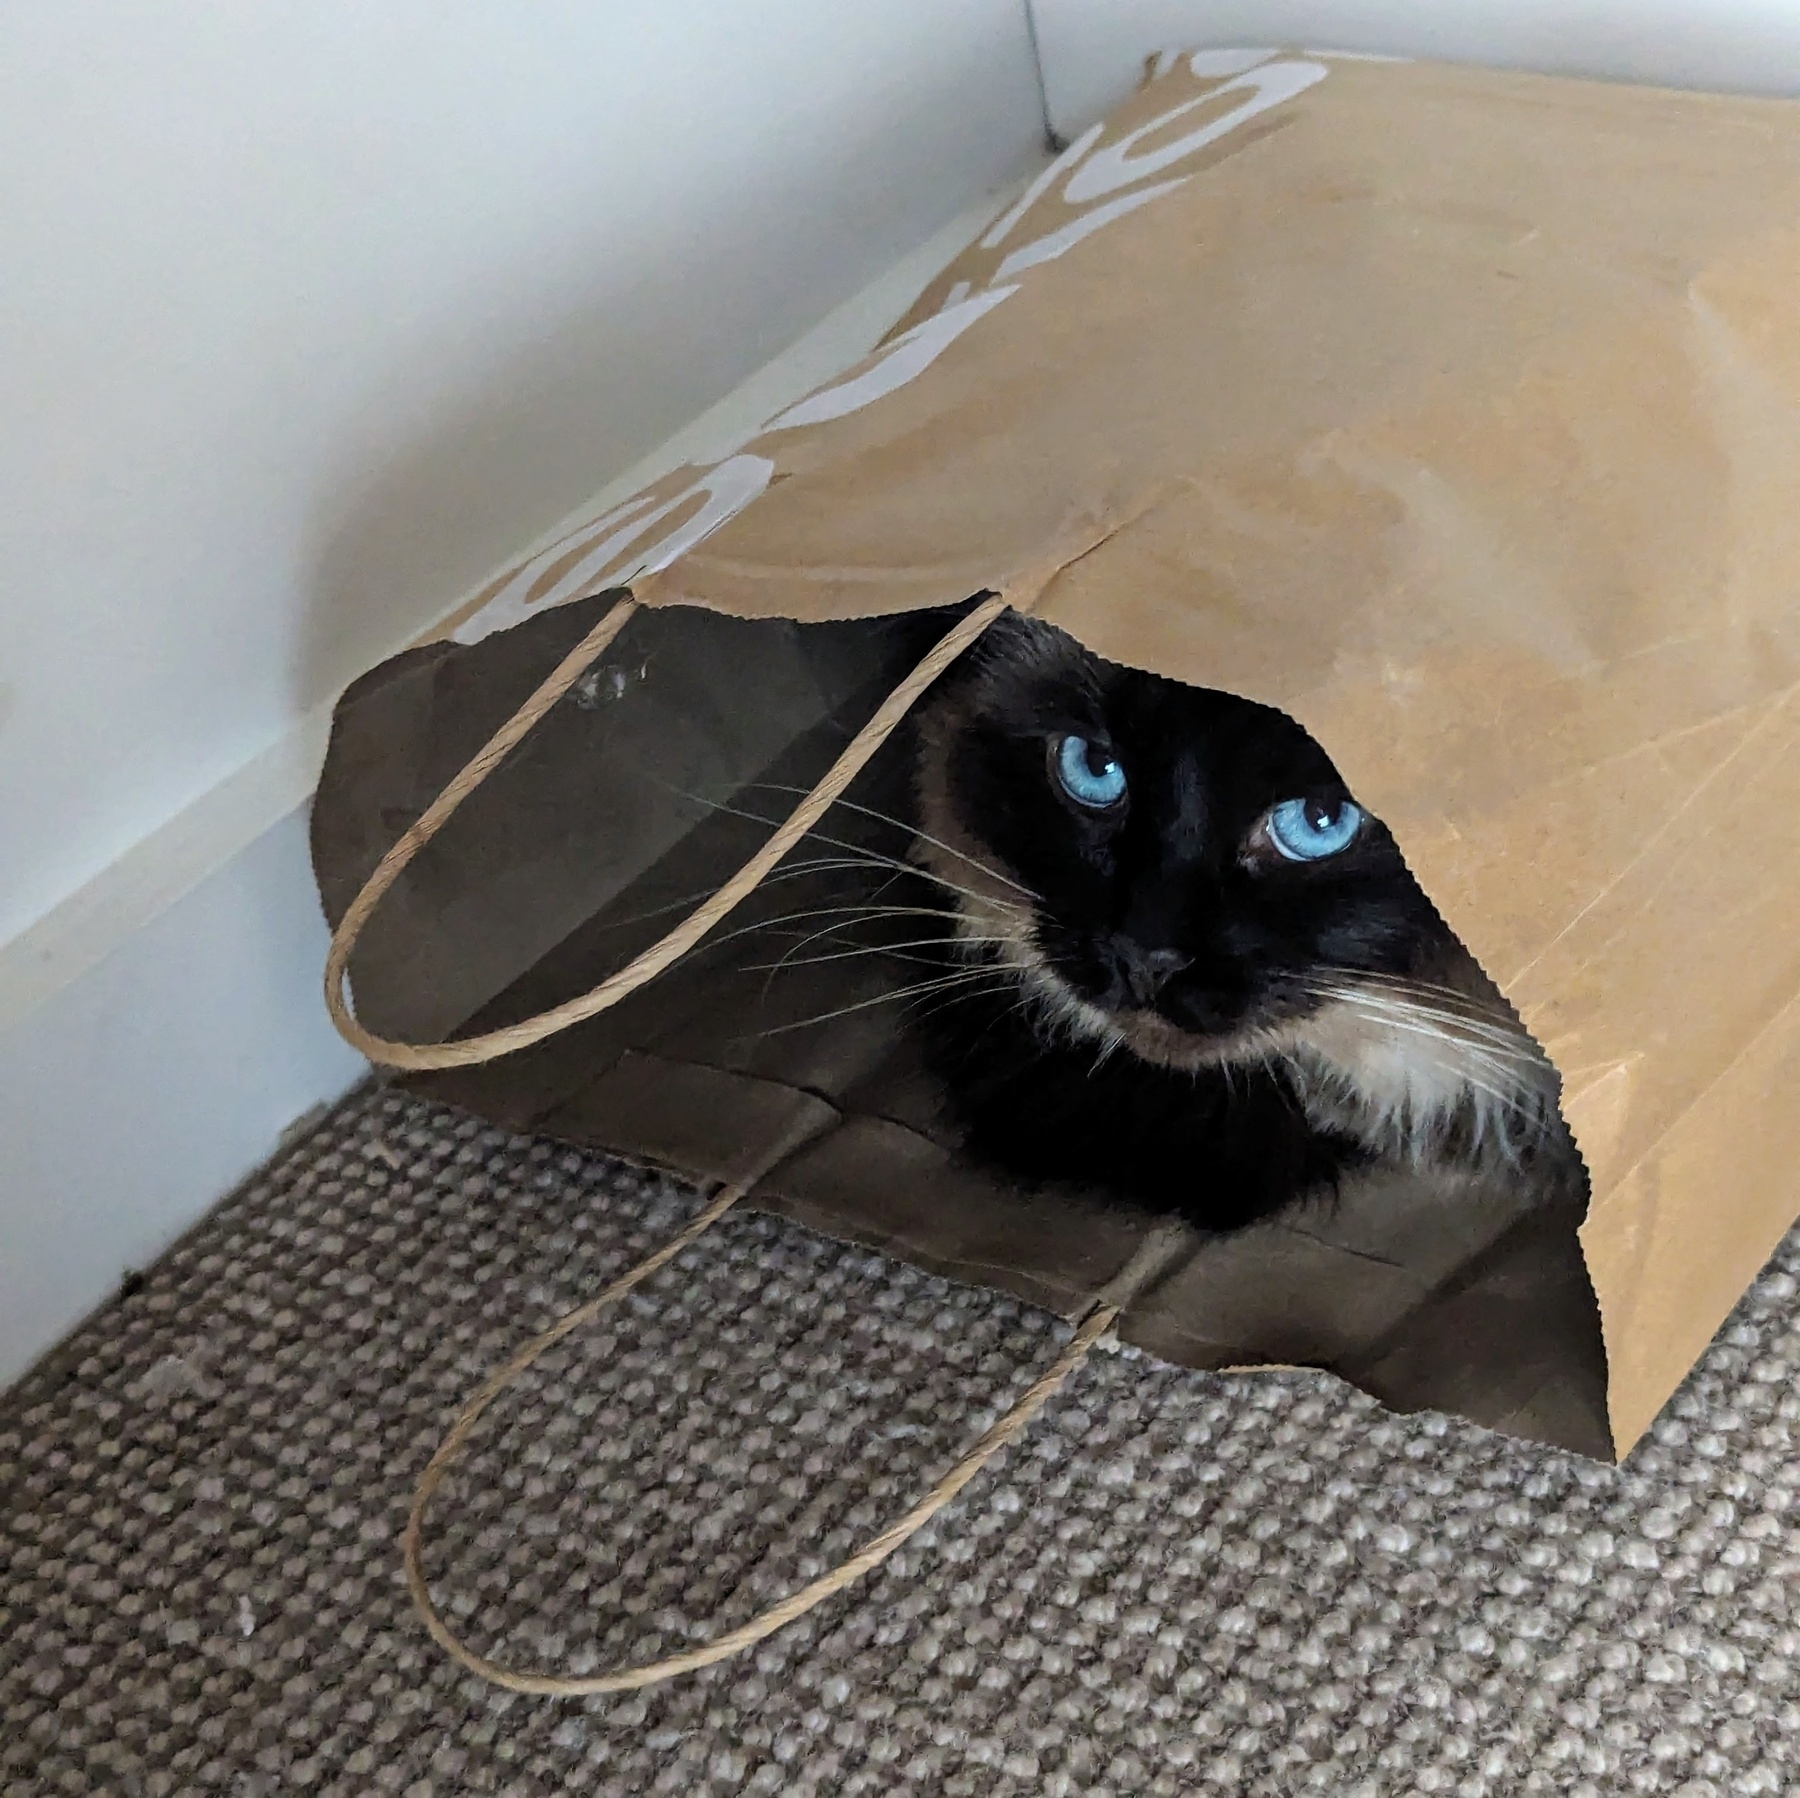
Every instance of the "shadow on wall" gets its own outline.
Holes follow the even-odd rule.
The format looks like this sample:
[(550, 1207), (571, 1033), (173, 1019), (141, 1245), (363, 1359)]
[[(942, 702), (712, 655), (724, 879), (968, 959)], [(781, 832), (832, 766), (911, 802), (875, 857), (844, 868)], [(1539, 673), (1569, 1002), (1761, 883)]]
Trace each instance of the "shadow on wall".
[[(967, 33), (947, 33), (931, 64), (875, 64), (872, 80), (795, 123), (781, 93), (771, 93), (767, 128), (725, 162), (701, 167), (675, 121), (669, 137), (636, 145), (638, 187), (623, 223), (606, 216), (570, 220), (571, 251), (553, 272), (557, 305), (545, 305), (541, 267), (496, 267), (491, 302), (517, 315), (490, 334), (505, 345), (477, 378), (396, 430), (379, 393), (368, 398), (367, 428), (314, 512), (310, 604), (293, 674), (298, 705), (315, 706), (432, 621), (492, 571), (986, 192), (998, 193), (1035, 163), (1042, 125), (1019, 12), (992, 7), (991, 55), (970, 57)], [(430, 391), (443, 346), (419, 342), (410, 368), (393, 371), (392, 392)], [(669, 204), (647, 206), (643, 189), (665, 190)]]

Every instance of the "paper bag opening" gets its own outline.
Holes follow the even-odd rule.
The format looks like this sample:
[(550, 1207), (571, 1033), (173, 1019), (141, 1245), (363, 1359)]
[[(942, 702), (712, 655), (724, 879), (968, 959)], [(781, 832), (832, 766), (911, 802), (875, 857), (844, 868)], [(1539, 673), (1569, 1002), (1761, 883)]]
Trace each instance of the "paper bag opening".
[[(906, 1020), (920, 970), (906, 955), (856, 954), (770, 972), (794, 937), (885, 883), (911, 746), (898, 738), (834, 810), (811, 846), (753, 896), (726, 932), (611, 1011), (541, 1045), (480, 1068), (417, 1076), (416, 1087), (505, 1124), (621, 1153), (704, 1179), (737, 1179), (766, 1166), (753, 1201), (829, 1233), (1075, 1316), (1160, 1220), (1091, 1189), (1021, 1187), (967, 1160)], [(597, 983), (745, 860), (920, 652), (921, 622), (904, 618), (807, 625), (672, 607), (638, 615), (601, 664), (391, 893), (353, 964), (359, 1014), (376, 1029), (406, 1037), (488, 1030)], [(1533, 1204), (1501, 1175), (1415, 1179), (1387, 1175), (1350, 1181), (1337, 1199), (1193, 1245), (1173, 1275), (1137, 1301), (1121, 1322), (1123, 1339), (1186, 1366), (1305, 1365), (1329, 1368), (1396, 1408), (1440, 1407), (1597, 1456), (1611, 1456), (1599, 1321), (1578, 1244), (1579, 1194)], [(315, 847), (328, 911), (336, 918), (386, 847), (608, 604), (604, 595), (551, 613), (473, 648), (433, 645), (385, 667), (345, 695), (315, 813)], [(759, 696), (748, 735), (740, 696)]]

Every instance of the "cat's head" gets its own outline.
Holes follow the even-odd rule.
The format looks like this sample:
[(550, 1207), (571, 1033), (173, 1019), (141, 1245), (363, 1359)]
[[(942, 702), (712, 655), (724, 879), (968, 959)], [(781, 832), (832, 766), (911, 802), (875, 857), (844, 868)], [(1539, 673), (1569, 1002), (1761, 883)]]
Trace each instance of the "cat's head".
[(964, 942), (1015, 967), (1047, 1028), (1176, 1068), (1255, 1062), (1278, 1056), (1308, 1067), (1321, 1104), (1370, 1109), (1402, 1132), (1492, 1092), (1505, 1094), (1491, 1120), (1503, 1133), (1520, 1084), (1547, 1091), (1543, 1059), (1415, 883), (1385, 826), (1358, 806), (1324, 750), (1293, 719), (1264, 705), (1107, 663), (1052, 626), (1007, 614), (931, 697), (920, 717), (918, 858), (951, 896)]

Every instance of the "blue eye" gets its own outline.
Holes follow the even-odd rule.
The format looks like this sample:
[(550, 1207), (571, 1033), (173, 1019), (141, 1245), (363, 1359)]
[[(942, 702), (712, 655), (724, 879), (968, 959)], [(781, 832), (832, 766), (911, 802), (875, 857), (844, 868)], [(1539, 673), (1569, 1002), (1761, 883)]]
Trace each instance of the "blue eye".
[(1080, 804), (1091, 809), (1104, 810), (1116, 805), (1125, 795), (1127, 783), (1123, 767), (1102, 748), (1082, 736), (1071, 734), (1061, 738), (1054, 748), (1053, 761), (1057, 779), (1066, 792)]
[(1268, 837), (1280, 854), (1292, 861), (1307, 862), (1325, 859), (1343, 851), (1358, 834), (1364, 815), (1358, 806), (1347, 799), (1331, 803), (1299, 798), (1283, 801), (1272, 809), (1265, 820)]

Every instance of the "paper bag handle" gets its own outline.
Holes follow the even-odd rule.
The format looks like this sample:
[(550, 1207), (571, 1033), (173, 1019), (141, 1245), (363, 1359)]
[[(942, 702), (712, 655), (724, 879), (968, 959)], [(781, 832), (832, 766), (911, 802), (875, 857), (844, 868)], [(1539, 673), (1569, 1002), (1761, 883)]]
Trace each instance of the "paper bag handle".
[(480, 1035), (428, 1044), (411, 1044), (385, 1039), (365, 1029), (354, 1016), (347, 996), (348, 962), (369, 916), (415, 856), (608, 646), (641, 607), (633, 596), (617, 602), (383, 855), (334, 931), (325, 964), (324, 995), (332, 1021), (345, 1040), (376, 1064), (415, 1072), (475, 1065), (524, 1049), (612, 1007), (692, 949), (762, 881), (833, 805), (933, 681), (1006, 610), (1030, 611), (1056, 575), (1116, 532), (1142, 508), (1062, 537), (1060, 548), (989, 596), (947, 632), (905, 677), (796, 808), (740, 869), (663, 937), (589, 991), (533, 1016)]
[(911, 1509), (852, 1556), (745, 1623), (701, 1645), (669, 1657), (593, 1675), (564, 1676), (516, 1671), (473, 1651), (456, 1636), (431, 1598), (422, 1562), (422, 1523), (431, 1498), (489, 1404), (552, 1346), (645, 1280), (707, 1231), (747, 1194), (746, 1185), (728, 1185), (677, 1235), (598, 1294), (565, 1314), (491, 1373), (464, 1407), (418, 1480), (403, 1537), (404, 1572), (414, 1603), (431, 1636), (453, 1659), (491, 1683), (525, 1694), (570, 1697), (634, 1690), (712, 1665), (763, 1640), (879, 1565), (955, 1498), (986, 1464), (1024, 1430), (1110, 1330), (1130, 1300), (1170, 1267), (1185, 1244), (1186, 1232), (1177, 1224), (1151, 1230), (1122, 1271), (1094, 1298), (1065, 1349), (1001, 1419), (988, 1428)]
[(804, 799), (740, 869), (659, 940), (592, 989), (539, 1014), (477, 1036), (429, 1044), (409, 1044), (382, 1038), (363, 1028), (350, 1009), (346, 994), (348, 963), (360, 934), (378, 903), (417, 854), (469, 796), (606, 649), (641, 606), (633, 597), (617, 602), (383, 856), (334, 931), (325, 967), (325, 996), (332, 1020), (345, 1040), (377, 1064), (416, 1071), (476, 1065), (525, 1048), (609, 1008), (652, 979), (697, 944), (750, 893), (820, 819), (893, 732), (917, 698), (1011, 603), (1004, 594), (990, 596), (947, 633), (897, 686)]

